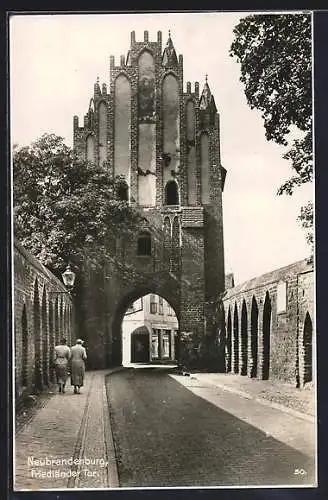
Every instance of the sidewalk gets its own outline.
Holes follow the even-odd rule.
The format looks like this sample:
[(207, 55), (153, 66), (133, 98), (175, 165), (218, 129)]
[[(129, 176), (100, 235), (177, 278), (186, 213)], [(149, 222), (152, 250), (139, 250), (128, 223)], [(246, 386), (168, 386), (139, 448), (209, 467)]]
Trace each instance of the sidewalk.
[(113, 488), (118, 487), (118, 480), (115, 455), (110, 426), (105, 386), (105, 375), (110, 373), (115, 370), (93, 371), (86, 372), (85, 383), (80, 395), (74, 394), (71, 386), (67, 386), (67, 390), (65, 394), (56, 393), (42, 406), (27, 424), (16, 430), (16, 437), (14, 445), (14, 490), (64, 489), (69, 488)]
[[(306, 457), (310, 458), (311, 470), (315, 471), (316, 441), (316, 429), (314, 416), (300, 412), (294, 409), (272, 401), (274, 393), (278, 390), (274, 383), (267, 381), (257, 381), (236, 375), (212, 373), (192, 373), (188, 376), (173, 373), (169, 375), (196, 395), (216, 406), (221, 410), (263, 432), (264, 437), (268, 439), (273, 438), (300, 452)], [(285, 398), (289, 395), (294, 404), (298, 396), (294, 394), (293, 388), (282, 387), (281, 390)], [(304, 475), (309, 473), (303, 463), (295, 464), (295, 471), (299, 468), (304, 469)], [(266, 395), (266, 399), (257, 395)]]
[(294, 415), (314, 423), (315, 420), (315, 392), (313, 388), (311, 390), (305, 389), (301, 390), (281, 382), (270, 380), (260, 380), (239, 375), (227, 373), (191, 373), (191, 377), (195, 377), (199, 381), (213, 385), (222, 389), (239, 395), (247, 399), (253, 399), (261, 403)]

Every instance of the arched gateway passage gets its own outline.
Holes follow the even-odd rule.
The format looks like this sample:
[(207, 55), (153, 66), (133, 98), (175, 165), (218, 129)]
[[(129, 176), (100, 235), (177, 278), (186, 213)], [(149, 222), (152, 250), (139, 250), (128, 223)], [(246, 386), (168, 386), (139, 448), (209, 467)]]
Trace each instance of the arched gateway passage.
[[(177, 359), (179, 355), (179, 348), (178, 335), (180, 318), (178, 288), (174, 279), (169, 276), (163, 287), (159, 282), (157, 284), (141, 286), (123, 291), (120, 298), (117, 302), (115, 312), (111, 326), (112, 334), (112, 342), (109, 363), (113, 365), (129, 364), (129, 362), (145, 362), (157, 359)], [(165, 326), (165, 322), (160, 320), (165, 317), (170, 320), (176, 319), (177, 328), (170, 328)], [(135, 319), (135, 325), (132, 320), (130, 327), (124, 331), (129, 332), (124, 335), (123, 323), (129, 317)], [(145, 322), (140, 324), (145, 318), (146, 314), (146, 326), (149, 335), (146, 342), (146, 330), (137, 330), (141, 326), (145, 326)], [(150, 325), (153, 319), (153, 327)], [(173, 336), (172, 330), (176, 330)]]

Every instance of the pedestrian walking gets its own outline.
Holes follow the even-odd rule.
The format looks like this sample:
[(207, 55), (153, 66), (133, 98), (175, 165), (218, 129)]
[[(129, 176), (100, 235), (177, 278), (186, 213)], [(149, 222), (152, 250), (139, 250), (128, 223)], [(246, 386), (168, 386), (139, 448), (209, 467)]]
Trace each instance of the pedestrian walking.
[(71, 349), (71, 383), (74, 387), (74, 394), (80, 394), (80, 389), (83, 385), (85, 372), (85, 361), (87, 358), (86, 350), (83, 346), (83, 340), (77, 339), (75, 345)]
[(71, 355), (70, 348), (66, 344), (66, 339), (62, 338), (59, 344), (55, 346), (54, 364), (55, 368), (56, 377), (59, 390), (59, 392), (65, 393), (65, 387), (68, 376), (68, 365)]

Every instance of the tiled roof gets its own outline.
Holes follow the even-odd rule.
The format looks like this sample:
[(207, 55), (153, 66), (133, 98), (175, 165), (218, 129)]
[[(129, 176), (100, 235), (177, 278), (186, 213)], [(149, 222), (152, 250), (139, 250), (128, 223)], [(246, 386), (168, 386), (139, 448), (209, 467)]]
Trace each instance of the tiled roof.
[(305, 259), (286, 266), (264, 274), (258, 277), (253, 278), (241, 284), (227, 290), (224, 295), (224, 301), (234, 296), (259, 287), (264, 287), (272, 283), (288, 280), (289, 277), (306, 272), (313, 271), (313, 262), (309, 263), (308, 259)]

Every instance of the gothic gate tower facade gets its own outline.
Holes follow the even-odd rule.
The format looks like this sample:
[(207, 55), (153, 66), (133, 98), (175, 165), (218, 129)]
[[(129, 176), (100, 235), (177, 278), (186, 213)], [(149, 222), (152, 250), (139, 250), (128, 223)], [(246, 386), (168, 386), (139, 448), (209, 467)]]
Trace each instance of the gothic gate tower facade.
[[(92, 367), (120, 364), (120, 324), (125, 311), (132, 301), (149, 292), (163, 296), (175, 310), (179, 321), (180, 331), (194, 333), (197, 339), (209, 335), (213, 321), (213, 304), (224, 290), (225, 283), (224, 266), (222, 195), (226, 171), (221, 165), (219, 116), (207, 79), (200, 94), (198, 81), (192, 86), (188, 81), (184, 90), (182, 55), (177, 56), (170, 33), (166, 44), (162, 49), (162, 32), (157, 32), (157, 41), (150, 41), (146, 30), (143, 41), (136, 41), (135, 32), (131, 32), (131, 44), (127, 56), (121, 56), (119, 66), (110, 56), (110, 88), (97, 80), (83, 126), (79, 126), (78, 116), (74, 116), (74, 149), (84, 158), (96, 164), (106, 164), (110, 176), (120, 175), (123, 179), (121, 197), (142, 211), (145, 221), (128, 240), (117, 242), (116, 251), (120, 265), (108, 264), (101, 286), (91, 284), (85, 298), (85, 330)], [(100, 288), (104, 290), (102, 299), (96, 300), (95, 294)]]

